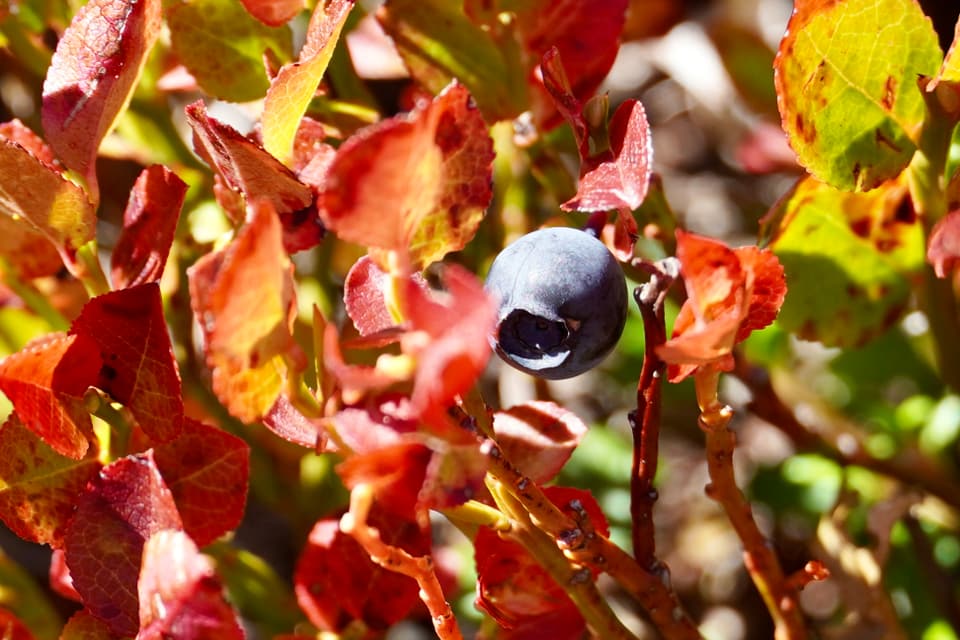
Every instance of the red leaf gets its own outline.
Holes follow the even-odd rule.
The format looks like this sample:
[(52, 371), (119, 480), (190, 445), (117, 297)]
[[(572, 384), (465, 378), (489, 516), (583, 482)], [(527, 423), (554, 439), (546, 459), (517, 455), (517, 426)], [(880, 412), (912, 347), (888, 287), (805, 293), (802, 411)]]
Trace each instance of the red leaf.
[(74, 460), (59, 455), (18, 421), (15, 417), (10, 417), (0, 430), (0, 519), (17, 535), (29, 541), (50, 545), (57, 548), (62, 546), (65, 528), (74, 511), (77, 499), (86, 487), (88, 481), (96, 475), (101, 466), (94, 450), (85, 458)]
[(159, 288), (156, 283), (149, 283), (98, 296), (85, 305), (80, 315), (72, 324), (71, 333), (91, 337), (99, 346), (103, 363), (97, 386), (128, 407), (145, 433), (156, 442), (164, 442), (176, 436), (180, 431), (183, 415), (180, 377), (164, 318)]
[(5, 609), (0, 609), (0, 636), (5, 640), (34, 640), (34, 636), (26, 626), (11, 612)]
[(281, 395), (270, 410), (263, 418), (263, 424), (274, 433), (285, 440), (307, 447), (322, 450), (326, 450), (326, 433), (318, 423), (310, 420), (294, 407), (286, 397)]
[(246, 501), (249, 472), (249, 446), (241, 439), (212, 426), (187, 418), (179, 437), (155, 448), (154, 453), (156, 464), (177, 505), (185, 530), (198, 546), (204, 546), (237, 527), (241, 521)]
[(643, 107), (637, 100), (627, 100), (619, 106), (609, 124), (610, 153), (594, 158), (582, 159), (581, 175), (577, 195), (562, 205), (562, 209), (592, 212), (613, 209), (633, 210), (640, 206), (646, 196), (651, 176), (653, 147), (649, 136), (649, 127)]
[(493, 424), (498, 443), (506, 456), (530, 479), (539, 484), (553, 479), (567, 461), (586, 433), (587, 427), (574, 413), (551, 402), (532, 401), (495, 414)]
[(64, 264), (76, 275), (81, 274), (83, 267), (76, 262), (76, 253), (79, 248), (94, 238), (96, 217), (94, 208), (83, 190), (65, 177), (58, 168), (52, 168), (14, 141), (0, 140), (0, 213), (9, 219), (2, 225), (12, 236), (2, 241), (17, 255), (22, 255), (27, 247), (38, 244), (36, 236), (38, 231), (55, 246)]
[(24, 425), (60, 454), (76, 459), (82, 458), (87, 451), (92, 431), (89, 415), (83, 405), (82, 396), (89, 386), (96, 384), (101, 361), (96, 342), (85, 336), (69, 336), (57, 333), (48, 335), (29, 344), (21, 350), (0, 361), (0, 388), (13, 404), (15, 412)]
[[(355, 263), (348, 273), (344, 285), (344, 301), (347, 312), (361, 336), (370, 336), (397, 326), (386, 305), (385, 297), (385, 288), (388, 284), (388, 275), (368, 256), (364, 256)], [(426, 282), (419, 274), (414, 274), (411, 279), (425, 291), (429, 288)]]
[(160, 165), (153, 165), (143, 170), (132, 190), (123, 218), (123, 229), (112, 255), (111, 268), (113, 284), (116, 289), (122, 289), (150, 282), (159, 281), (165, 266), (187, 189), (187, 185), (177, 175)]
[(329, 171), (322, 195), (321, 215), (327, 227), (343, 239), (379, 249), (410, 252), (412, 263), (421, 267), (440, 259), (448, 252), (462, 249), (473, 236), (492, 197), (491, 187), (493, 150), (486, 124), (465, 88), (455, 82), (426, 106), (366, 128), (351, 137), (339, 148)]
[(210, 559), (200, 554), (195, 543), (183, 531), (161, 530), (150, 536), (143, 549), (142, 569), (138, 581), (140, 631), (137, 636), (138, 640), (188, 639), (193, 640), (243, 640), (245, 636), (234, 611), (224, 598), (223, 588)]
[(429, 295), (414, 280), (407, 280), (404, 298), (404, 313), (409, 319), (412, 330), (401, 338), (401, 346), (405, 354), (414, 355), (418, 362), (411, 400), (413, 411), (438, 428), (447, 423), (446, 410), (457, 396), (469, 390), (482, 372), (490, 356), (490, 346), (487, 338), (493, 330), (496, 320), (495, 304), (474, 275), (462, 267), (451, 265), (444, 270), (442, 278), (447, 293), (445, 303)]
[(118, 636), (111, 632), (108, 625), (94, 616), (88, 610), (84, 609), (74, 614), (68, 621), (61, 634), (59, 640), (120, 640)]
[[(312, 623), (323, 630), (336, 631), (343, 629), (353, 620), (362, 620), (373, 630), (383, 630), (407, 616), (419, 600), (417, 582), (410, 577), (384, 569), (374, 563), (363, 548), (351, 537), (342, 533), (336, 520), (319, 520), (311, 532), (306, 547), (297, 564), (294, 581), (298, 602)], [(430, 553), (430, 535), (408, 520), (402, 520), (379, 510), (374, 506), (368, 522), (378, 529), (385, 543), (401, 547), (414, 556), (424, 556)]]
[(378, 501), (385, 511), (406, 520), (418, 520), (418, 499), (432, 454), (431, 450), (423, 444), (408, 441), (380, 448), (363, 454), (351, 456), (337, 466), (336, 471), (347, 488), (351, 489), (360, 484), (371, 484)]
[(67, 530), (65, 540), (65, 557), (76, 589), (91, 612), (106, 623), (115, 634), (135, 636), (139, 629), (137, 586), (144, 543), (155, 533), (163, 529), (181, 529), (182, 525), (173, 498), (153, 460), (152, 452), (120, 459), (104, 468), (78, 501), (76, 513)]
[(930, 234), (927, 251), (927, 260), (933, 267), (938, 278), (945, 278), (954, 271), (960, 259), (960, 210), (953, 210), (937, 222)]
[[(516, 640), (548, 637), (537, 633), (549, 633), (549, 638), (581, 638), (585, 630), (585, 622), (566, 592), (528, 552), (518, 543), (502, 539), (497, 533), (487, 527), (481, 527), (474, 542), (478, 576), (478, 593), (476, 604), (509, 630), (505, 636)], [(588, 491), (550, 486), (544, 491), (550, 501), (579, 521), (585, 513), (596, 530), (607, 536), (607, 524), (598, 505)]]
[(582, 162), (591, 155), (589, 143), (589, 127), (582, 114), (583, 105), (574, 94), (557, 48), (552, 47), (542, 55), (541, 72), (543, 85), (552, 98), (560, 114), (571, 126)]
[(64, 163), (85, 177), (95, 200), (98, 192), (94, 162), (100, 143), (128, 102), (147, 56), (161, 30), (161, 0), (91, 0), (80, 9), (59, 41), (43, 86), (42, 121), (47, 140)]
[(62, 548), (55, 548), (52, 552), (49, 573), (49, 580), (52, 591), (65, 598), (74, 601), (78, 603), (82, 603), (82, 599), (74, 587), (72, 578), (66, 565), (65, 554)]
[[(523, 47), (531, 60), (541, 60), (550, 47), (556, 47), (566, 66), (566, 73), (571, 82), (573, 94), (582, 102), (592, 96), (612, 66), (619, 47), (619, 37), (624, 25), (628, 0), (542, 0), (525, 4), (517, 13), (516, 27), (521, 37)], [(538, 66), (531, 71), (530, 82), (534, 87), (531, 98), (535, 121), (544, 130), (559, 123), (553, 101), (543, 86)]]
[(769, 250), (746, 247), (732, 250), (718, 241), (677, 230), (677, 253), (688, 296), (675, 321), (672, 338), (657, 349), (658, 355), (668, 363), (668, 379), (672, 382), (680, 382), (702, 365), (724, 370), (732, 368), (732, 350), (735, 343), (746, 338), (752, 330), (767, 326), (776, 316), (786, 294), (786, 286), (783, 269), (776, 257)]
[(304, 7), (304, 0), (240, 0), (247, 11), (258, 20), (271, 27), (277, 27), (283, 25), (299, 13)]
[(233, 128), (207, 115), (205, 107), (201, 100), (186, 106), (187, 118), (195, 134), (195, 147), (210, 163), (230, 188), (243, 194), (249, 202), (262, 199), (270, 202), (279, 215), (307, 209), (313, 202), (313, 194), (309, 187), (299, 181), (293, 172), (264, 150), (260, 145), (245, 137)]

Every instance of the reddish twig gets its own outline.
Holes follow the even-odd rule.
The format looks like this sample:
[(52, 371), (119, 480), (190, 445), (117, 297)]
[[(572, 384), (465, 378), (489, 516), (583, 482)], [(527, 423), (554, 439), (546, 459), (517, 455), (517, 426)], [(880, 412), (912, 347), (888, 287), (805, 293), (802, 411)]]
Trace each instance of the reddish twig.
[(736, 484), (733, 462), (736, 436), (728, 427), (733, 414), (732, 408), (720, 404), (717, 398), (719, 371), (707, 369), (698, 371), (695, 375), (698, 402), (701, 408), (699, 426), (706, 436), (707, 459), (710, 482), (706, 488), (707, 495), (721, 505), (744, 546), (744, 564), (774, 621), (776, 640), (797, 640), (807, 637), (806, 625), (798, 600), (797, 581), (787, 579), (772, 546), (760, 530), (753, 516), (751, 505)]
[(657, 470), (663, 376), (667, 368), (656, 352), (656, 348), (666, 341), (664, 302), (669, 289), (678, 276), (679, 265), (675, 259), (669, 258), (656, 264), (640, 263), (639, 267), (651, 272), (649, 281), (633, 291), (644, 324), (645, 350), (643, 363), (637, 386), (636, 400), (637, 408), (628, 415), (633, 438), (633, 457), (631, 473), (631, 496), (632, 540), (635, 558), (640, 565), (654, 572), (661, 569), (655, 555), (655, 529), (653, 519), (653, 509), (658, 496), (654, 481)]
[(373, 488), (367, 484), (359, 484), (351, 491), (350, 510), (341, 517), (340, 529), (357, 540), (375, 562), (386, 569), (406, 575), (415, 579), (420, 589), (420, 597), (429, 610), (434, 627), (438, 637), (444, 640), (462, 640), (462, 636), (451, 608), (445, 598), (433, 567), (432, 556), (416, 557), (399, 548), (384, 543), (377, 529), (367, 524), (367, 520), (374, 496)]

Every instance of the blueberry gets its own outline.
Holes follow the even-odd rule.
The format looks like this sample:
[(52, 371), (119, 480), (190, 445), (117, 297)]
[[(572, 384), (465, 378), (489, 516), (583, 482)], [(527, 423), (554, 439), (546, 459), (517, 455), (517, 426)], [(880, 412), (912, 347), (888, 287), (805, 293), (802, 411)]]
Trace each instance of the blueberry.
[(623, 330), (627, 311), (627, 290), (623, 272), (614, 257), (602, 243), (589, 233), (570, 228), (546, 228), (527, 234), (504, 249), (493, 262), (486, 280), (486, 288), (499, 299), (498, 324), (490, 343), (501, 358), (514, 367), (542, 378), (561, 379), (576, 376), (595, 366), (613, 349)]

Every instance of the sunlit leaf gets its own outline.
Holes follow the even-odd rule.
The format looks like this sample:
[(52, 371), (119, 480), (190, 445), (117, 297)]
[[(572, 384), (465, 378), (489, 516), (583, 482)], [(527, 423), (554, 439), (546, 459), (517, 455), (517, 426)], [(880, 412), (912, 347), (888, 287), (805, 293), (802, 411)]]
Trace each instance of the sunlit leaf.
[(44, 140), (18, 119), (14, 119), (7, 122), (0, 123), (0, 139), (7, 140), (18, 144), (43, 164), (57, 172), (63, 172), (63, 167), (56, 157), (55, 153)]
[(924, 256), (922, 226), (913, 208), (903, 183), (893, 182), (871, 192), (862, 194), (840, 192), (812, 178), (805, 178), (779, 202), (766, 222), (770, 246), (783, 264), (790, 289), (779, 318), (784, 328), (806, 339), (819, 340), (829, 345), (848, 346), (859, 345), (878, 335), (897, 321), (905, 309), (913, 286), (911, 276), (922, 268)]
[(74, 511), (77, 498), (101, 467), (94, 453), (78, 460), (61, 456), (21, 424), (15, 417), (10, 417), (0, 430), (0, 518), (14, 533), (27, 540), (56, 547), (62, 546), (65, 528)]
[(159, 281), (166, 263), (186, 191), (188, 186), (175, 174), (162, 165), (151, 165), (142, 172), (132, 190), (123, 218), (123, 229), (113, 252), (111, 262), (111, 272), (114, 288), (121, 289), (149, 282)]
[(286, 397), (281, 395), (262, 420), (263, 424), (275, 434), (286, 440), (306, 447), (323, 449), (326, 439), (326, 435), (322, 427), (315, 421), (310, 420), (294, 407)]
[(76, 260), (76, 251), (95, 237), (95, 210), (83, 190), (68, 180), (60, 173), (33, 156), (17, 143), (5, 140), (0, 143), (0, 214), (10, 218), (17, 224), (12, 229), (22, 228), (25, 235), (39, 231), (48, 238), (58, 250), (65, 265), (76, 275), (82, 271)]
[(149, 52), (161, 31), (161, 0), (91, 0), (79, 10), (70, 26), (60, 38), (43, 86), (42, 120), (46, 139), (62, 161), (85, 178), (90, 186), (94, 201), (98, 200), (95, 160), (99, 145), (129, 101)]
[(19, 620), (14, 614), (9, 611), (4, 609), (0, 609), (0, 636), (5, 640), (34, 640), (34, 636), (22, 621)]
[(674, 323), (672, 338), (657, 348), (657, 354), (668, 363), (668, 379), (672, 382), (679, 382), (702, 366), (729, 371), (733, 366), (732, 348), (735, 344), (745, 339), (752, 331), (769, 325), (776, 317), (786, 294), (784, 270), (776, 256), (768, 250), (749, 246), (731, 249), (717, 240), (677, 230), (677, 256), (688, 296)]
[(198, 546), (204, 546), (237, 527), (242, 517), (246, 501), (249, 471), (249, 446), (241, 439), (215, 427), (187, 418), (182, 431), (178, 437), (155, 448), (154, 453), (156, 464), (177, 505), (186, 532)]
[(170, 29), (172, 50), (206, 92), (221, 99), (237, 102), (248, 101), (263, 97), (269, 86), (262, 56), (268, 51), (281, 60), (290, 60), (291, 38), (289, 29), (285, 26), (271, 28), (258, 21), (247, 12), (242, 4), (233, 0), (174, 0), (165, 7), (166, 22)]
[(440, 93), (454, 78), (464, 84), (474, 96), (483, 115), (490, 122), (517, 117), (528, 105), (528, 89), (526, 83), (526, 71), (520, 63), (520, 50), (512, 32), (502, 29), (498, 31), (488, 30), (470, 21), (460, 4), (443, 0), (389, 0), (376, 15), (385, 31), (392, 39), (413, 77), (431, 93)]
[(262, 135), (264, 148), (284, 164), (289, 164), (292, 158), (294, 139), (301, 119), (315, 93), (330, 60), (347, 17), (354, 4), (354, 0), (335, 0), (327, 3), (317, 3), (307, 31), (306, 41), (297, 62), (285, 65), (271, 82), (264, 105), (262, 120)]
[(643, 107), (637, 100), (626, 100), (619, 106), (609, 124), (610, 153), (583, 159), (577, 194), (561, 206), (565, 209), (591, 212), (613, 209), (633, 210), (640, 206), (646, 196), (652, 172), (653, 148), (649, 132), (649, 127)]
[(114, 633), (129, 636), (136, 635), (139, 629), (139, 608), (137, 585), (144, 543), (158, 530), (183, 528), (173, 498), (153, 460), (150, 452), (120, 459), (104, 468), (77, 502), (76, 513), (67, 530), (65, 538), (65, 556), (75, 587), (90, 612), (107, 624)]
[(915, 0), (849, 0), (842, 2), (811, 0), (797, 4), (776, 58), (776, 85), (782, 124), (801, 163), (822, 181), (841, 190), (869, 190), (898, 175), (908, 165), (914, 153), (925, 108), (917, 83), (918, 75), (934, 76), (941, 60), (938, 40), (930, 22)]
[(463, 85), (453, 84), (427, 106), (406, 116), (399, 116), (364, 129), (347, 140), (339, 149), (331, 166), (323, 194), (321, 214), (327, 227), (343, 239), (386, 250), (409, 251), (415, 266), (425, 266), (462, 247), (473, 237), (492, 196), (491, 186), (493, 150), (487, 127)]
[(285, 24), (300, 12), (304, 7), (304, 0), (240, 0), (248, 12), (266, 25), (275, 27)]
[(0, 388), (11, 402), (17, 415), (25, 426), (60, 454), (78, 460), (85, 455), (92, 437), (92, 428), (89, 416), (83, 404), (82, 397), (88, 387), (96, 384), (101, 364), (100, 354), (95, 341), (85, 336), (67, 336), (63, 334), (49, 334), (29, 344), (23, 349), (0, 361)]
[(49, 580), (51, 590), (66, 599), (72, 601), (82, 604), (82, 599), (74, 587), (72, 578), (66, 565), (65, 554), (62, 548), (54, 548), (50, 558)]
[(203, 102), (199, 101), (185, 107), (188, 120), (200, 145), (195, 145), (200, 153), (208, 158), (213, 168), (222, 176), (228, 187), (243, 194), (248, 201), (263, 199), (270, 201), (278, 212), (298, 211), (309, 206), (314, 199), (310, 188), (301, 183), (291, 171), (257, 144), (242, 135), (232, 127), (208, 116)]
[(493, 424), (498, 443), (507, 458), (534, 482), (543, 483), (553, 479), (569, 458), (587, 431), (586, 425), (572, 412), (552, 402), (532, 401), (495, 413)]
[(183, 415), (180, 377), (164, 317), (159, 287), (155, 282), (97, 296), (87, 303), (71, 328), (71, 333), (90, 337), (99, 347), (103, 364), (101, 368), (97, 386), (128, 407), (143, 430), (156, 442), (164, 442), (176, 436), (180, 431)]
[(140, 631), (137, 636), (138, 640), (166, 640), (170, 638), (190, 638), (196, 640), (243, 640), (245, 635), (235, 612), (225, 599), (221, 583), (209, 558), (199, 553), (197, 546), (184, 532), (175, 530), (162, 530), (154, 533), (147, 539), (143, 549), (142, 569), (138, 581)]
[[(297, 600), (312, 623), (321, 629), (331, 631), (341, 630), (353, 620), (363, 620), (370, 629), (383, 630), (407, 616), (419, 600), (417, 583), (410, 577), (387, 570), (374, 563), (364, 549), (351, 537), (341, 532), (336, 519), (318, 520), (311, 532), (306, 546), (297, 564), (294, 581)], [(384, 542), (404, 549), (412, 555), (422, 556), (430, 553), (430, 535), (412, 522), (397, 518), (375, 508), (370, 514), (369, 524), (377, 528)]]

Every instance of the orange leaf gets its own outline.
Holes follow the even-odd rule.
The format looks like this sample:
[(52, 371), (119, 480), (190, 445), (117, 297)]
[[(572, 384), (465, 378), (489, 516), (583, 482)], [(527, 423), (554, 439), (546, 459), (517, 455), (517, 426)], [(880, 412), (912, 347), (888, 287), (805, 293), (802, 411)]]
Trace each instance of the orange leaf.
[(398, 116), (362, 130), (347, 140), (338, 150), (329, 171), (322, 195), (321, 215), (327, 227), (343, 239), (384, 250), (409, 251), (414, 266), (423, 267), (464, 246), (474, 235), (492, 196), (491, 188), (493, 149), (486, 125), (465, 87), (454, 83), (430, 103), (404, 116)]
[(86, 336), (68, 336), (59, 332), (40, 338), (0, 362), (0, 388), (14, 405), (14, 410), (24, 425), (60, 454), (79, 460), (87, 453), (92, 430), (89, 415), (83, 405), (82, 396), (89, 386), (95, 385), (101, 365), (101, 357), (95, 341)]

